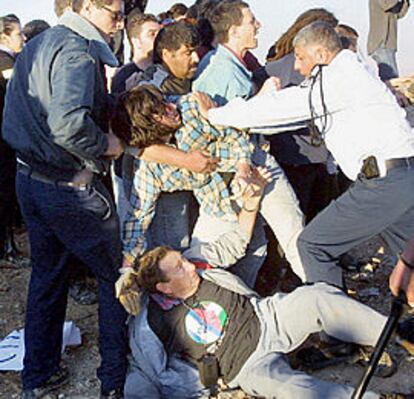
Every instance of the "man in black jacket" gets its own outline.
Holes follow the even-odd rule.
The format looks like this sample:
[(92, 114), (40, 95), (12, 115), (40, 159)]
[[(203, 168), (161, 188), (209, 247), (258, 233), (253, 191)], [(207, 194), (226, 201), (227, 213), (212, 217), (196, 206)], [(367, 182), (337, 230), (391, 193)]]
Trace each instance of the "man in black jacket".
[(29, 233), (31, 245), (32, 269), (26, 312), (24, 369), (22, 374), (24, 399), (41, 398), (48, 391), (64, 382), (67, 378), (60, 368), (62, 333), (67, 301), (68, 277), (68, 260), (71, 253), (86, 264), (97, 277), (99, 288), (99, 315), (101, 364), (98, 370), (102, 398), (121, 398), (126, 372), (125, 312), (115, 299), (114, 286), (121, 263), (119, 224), (112, 199), (99, 178), (107, 172), (109, 160), (119, 157), (124, 149), (119, 139), (108, 131), (108, 118), (111, 105), (107, 92), (104, 65), (117, 66), (117, 60), (107, 44), (115, 33), (123, 27), (124, 11), (123, 0), (74, 0), (73, 5), (74, 12), (65, 13), (58, 24), (30, 42), (18, 58), (7, 92), (3, 125), (3, 138), (16, 151), (18, 164), (16, 179), (17, 194)]

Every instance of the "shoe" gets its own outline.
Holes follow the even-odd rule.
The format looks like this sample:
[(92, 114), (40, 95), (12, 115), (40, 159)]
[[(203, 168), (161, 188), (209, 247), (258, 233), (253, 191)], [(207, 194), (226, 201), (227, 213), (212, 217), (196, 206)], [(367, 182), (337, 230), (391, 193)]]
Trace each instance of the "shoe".
[(63, 386), (68, 382), (69, 376), (68, 372), (64, 369), (60, 369), (60, 370), (51, 376), (42, 386), (32, 389), (24, 389), (21, 398), (24, 399), (36, 399), (44, 397), (46, 394)]
[(18, 253), (13, 252), (5, 254), (3, 257), (0, 258), (0, 263), (3, 264), (10, 264), (18, 268), (27, 268), (31, 266), (31, 262), (30, 259)]
[(90, 286), (84, 281), (77, 281), (72, 283), (69, 287), (69, 294), (72, 299), (76, 302), (81, 305), (90, 305), (94, 304), (98, 302), (98, 296), (96, 290)]
[(390, 393), (392, 394), (382, 394), (380, 395), (380, 399), (414, 399), (414, 395), (412, 394)]
[(414, 316), (399, 323), (397, 328), (396, 335), (396, 342), (400, 345), (412, 356), (414, 356)]
[(112, 390), (108, 392), (101, 390), (100, 399), (123, 399), (124, 397), (123, 393), (123, 389), (119, 388), (119, 389)]
[[(393, 375), (397, 370), (397, 365), (388, 352), (384, 351), (382, 354), (377, 366), (374, 372), (374, 376), (382, 378), (387, 378)], [(368, 364), (374, 349), (375, 348), (369, 347), (365, 347), (361, 346), (359, 349), (359, 358), (356, 363), (361, 366), (366, 367)]]
[(307, 371), (319, 370), (330, 366), (334, 366), (340, 364), (355, 364), (359, 359), (359, 353), (356, 346), (353, 344), (341, 342), (342, 343), (335, 343), (334, 345), (314, 347), (310, 347), (299, 350), (296, 356), (296, 360), (299, 364), (299, 367)]

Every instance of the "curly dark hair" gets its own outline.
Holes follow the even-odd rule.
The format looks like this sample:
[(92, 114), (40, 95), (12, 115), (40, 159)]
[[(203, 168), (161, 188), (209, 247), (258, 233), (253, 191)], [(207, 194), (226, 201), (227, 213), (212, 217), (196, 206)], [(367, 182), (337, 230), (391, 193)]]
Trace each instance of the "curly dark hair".
[(152, 145), (165, 143), (168, 139), (176, 130), (172, 128), (161, 124), (154, 119), (154, 115), (162, 116), (165, 112), (166, 103), (160, 90), (154, 86), (149, 84), (142, 84), (120, 95), (118, 99), (113, 117), (111, 119), (111, 128), (114, 134), (123, 140), (129, 146), (143, 149)]

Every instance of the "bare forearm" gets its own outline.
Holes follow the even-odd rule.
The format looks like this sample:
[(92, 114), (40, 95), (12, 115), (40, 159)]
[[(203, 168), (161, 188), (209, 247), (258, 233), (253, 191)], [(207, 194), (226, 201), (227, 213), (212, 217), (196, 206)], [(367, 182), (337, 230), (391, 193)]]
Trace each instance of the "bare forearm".
[(170, 146), (161, 144), (157, 145), (153, 145), (144, 149), (141, 154), (140, 158), (148, 162), (152, 162), (163, 163), (167, 164), (181, 168), (187, 168), (188, 166), (187, 157), (186, 159), (187, 153)]

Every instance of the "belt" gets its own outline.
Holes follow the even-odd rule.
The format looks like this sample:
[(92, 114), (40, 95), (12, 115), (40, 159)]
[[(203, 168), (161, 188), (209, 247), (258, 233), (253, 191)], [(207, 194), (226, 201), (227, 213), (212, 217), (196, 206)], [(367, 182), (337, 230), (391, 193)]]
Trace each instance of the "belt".
[(86, 190), (93, 180), (94, 175), (88, 172), (87, 174), (81, 175), (84, 171), (79, 172), (73, 179), (82, 180), (83, 181), (68, 181), (52, 178), (36, 171), (29, 165), (17, 159), (17, 171), (28, 177), (40, 182), (57, 186), (66, 187), (71, 187), (76, 188), (82, 190)]
[(387, 170), (397, 168), (414, 166), (414, 155), (413, 157), (401, 158), (386, 160), (385, 163)]

